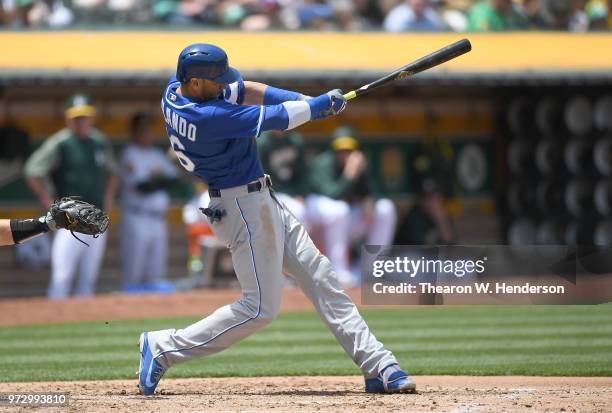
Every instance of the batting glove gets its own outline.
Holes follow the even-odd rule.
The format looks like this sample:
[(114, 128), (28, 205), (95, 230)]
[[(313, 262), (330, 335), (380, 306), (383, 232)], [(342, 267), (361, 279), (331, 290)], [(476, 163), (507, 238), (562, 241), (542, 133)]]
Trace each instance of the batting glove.
[(341, 89), (335, 89), (326, 93), (330, 100), (330, 104), (329, 115), (337, 115), (341, 113), (346, 107), (347, 102), (344, 97)]
[(346, 99), (344, 98), (340, 89), (335, 89), (333, 90), (321, 95), (307, 100), (311, 108), (311, 120), (323, 119), (338, 114), (343, 111), (346, 105)]

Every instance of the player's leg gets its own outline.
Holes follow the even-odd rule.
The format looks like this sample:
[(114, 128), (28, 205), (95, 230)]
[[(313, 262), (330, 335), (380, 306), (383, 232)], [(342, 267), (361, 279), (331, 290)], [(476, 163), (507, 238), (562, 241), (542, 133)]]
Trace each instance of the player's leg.
[(374, 215), (372, 224), (369, 230), (367, 241), (367, 245), (390, 245), (393, 241), (397, 220), (397, 214), (395, 206), (391, 200), (382, 198), (376, 201), (374, 205)]
[(306, 217), (306, 206), (304, 201), (301, 201), (295, 198), (283, 193), (275, 192), (274, 194), (279, 201), (284, 204), (291, 213), (308, 229), (308, 225)]
[(415, 390), (415, 384), (406, 373), (401, 370), (393, 354), (380, 343), (371, 332), (352, 301), (341, 289), (329, 260), (318, 251), (302, 225), (289, 214), (284, 215), (285, 231), (284, 270), (295, 278), (299, 285), (314, 305), (320, 316), (349, 356), (357, 364), (364, 374), (367, 392), (380, 393), (411, 392)]
[(122, 268), (123, 288), (125, 292), (138, 292), (143, 290), (141, 285), (144, 280), (145, 272), (145, 264), (151, 257), (148, 253), (148, 245), (147, 241), (149, 228), (147, 226), (147, 222), (144, 222), (138, 214), (126, 212), (122, 214), (121, 237)]
[[(357, 240), (365, 240), (365, 245), (387, 245), (392, 242), (395, 231), (397, 215), (393, 202), (388, 199), (381, 199), (377, 201), (374, 201), (372, 215), (371, 219), (366, 219), (364, 206), (358, 203), (350, 206), (350, 241), (353, 242)], [(353, 279), (353, 285), (360, 283), (358, 279)]]
[(301, 224), (290, 215), (285, 214), (285, 234), (284, 270), (295, 278), (299, 286), (313, 303), (320, 316), (345, 350), (367, 377), (375, 377), (384, 366), (397, 363), (392, 353), (384, 348), (371, 332), (352, 301), (342, 290), (329, 260), (319, 252)]
[(349, 232), (349, 238), (350, 242), (354, 242), (356, 240), (360, 240), (364, 238), (368, 232), (369, 226), (365, 219), (362, 206), (358, 205), (350, 205), (350, 220), (351, 224)]
[(284, 235), (278, 205), (273, 201), (265, 190), (260, 193), (253, 193), (237, 199), (222, 199), (214, 198), (209, 206), (216, 209), (223, 209), (227, 212), (220, 222), (213, 223), (213, 229), (218, 238), (229, 246), (235, 271), (244, 296), (233, 304), (222, 307), (209, 316), (183, 329), (171, 329), (148, 333), (149, 346), (156, 360), (164, 369), (181, 362), (218, 352), (247, 337), (271, 322), (278, 314), (282, 284), (282, 256)]
[(60, 230), (55, 233), (51, 251), (51, 278), (47, 294), (49, 299), (63, 299), (69, 296), (72, 283), (78, 264), (82, 257), (85, 248), (87, 247), (74, 238), (69, 231), (64, 230)]
[(333, 265), (340, 279), (348, 281), (352, 278), (351, 275), (348, 250), (350, 241), (351, 226), (350, 209), (346, 202), (319, 195), (309, 195), (306, 200), (307, 210), (307, 219), (313, 226), (322, 231), (324, 247), (326, 254)]
[(150, 248), (148, 250), (149, 257), (145, 261), (144, 279), (147, 285), (155, 291), (162, 292), (171, 292), (172, 286), (164, 280), (167, 270), (168, 233), (165, 219), (155, 218), (150, 220), (150, 233), (147, 241)]
[(89, 247), (84, 246), (85, 248), (82, 253), (82, 258), (79, 265), (79, 274), (75, 291), (75, 295), (85, 297), (92, 296), (95, 292), (96, 283), (106, 247), (108, 231), (95, 238), (88, 235), (83, 235), (82, 239), (89, 244)]

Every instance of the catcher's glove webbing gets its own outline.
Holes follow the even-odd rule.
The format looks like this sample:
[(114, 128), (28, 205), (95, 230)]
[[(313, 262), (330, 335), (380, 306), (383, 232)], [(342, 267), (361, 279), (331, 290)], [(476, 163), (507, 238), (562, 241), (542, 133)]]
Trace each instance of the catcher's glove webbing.
[(91, 204), (80, 200), (79, 197), (65, 197), (53, 203), (45, 218), (45, 221), (50, 229), (54, 230), (62, 228), (70, 231), (73, 236), (86, 245), (89, 245), (75, 235), (75, 232), (94, 236), (94, 238), (105, 232), (109, 224), (109, 218), (102, 210)]

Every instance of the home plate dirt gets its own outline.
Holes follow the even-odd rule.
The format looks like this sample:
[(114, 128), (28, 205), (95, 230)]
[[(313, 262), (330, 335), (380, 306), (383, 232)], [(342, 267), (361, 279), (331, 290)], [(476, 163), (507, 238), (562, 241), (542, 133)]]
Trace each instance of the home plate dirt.
[(23, 408), (5, 407), (6, 411), (99, 412), (125, 411), (134, 412), (228, 412), (240, 411), (309, 412), (449, 412), (457, 413), (486, 412), (612, 412), (612, 378), (532, 377), (417, 376), (418, 394), (383, 395), (371, 395), (363, 393), (361, 376), (337, 377), (290, 377), (183, 379), (163, 379), (155, 396), (147, 397), (138, 395), (135, 380), (16, 383), (0, 383), (0, 391), (41, 392), (66, 392), (70, 394), (69, 407), (39, 408)]

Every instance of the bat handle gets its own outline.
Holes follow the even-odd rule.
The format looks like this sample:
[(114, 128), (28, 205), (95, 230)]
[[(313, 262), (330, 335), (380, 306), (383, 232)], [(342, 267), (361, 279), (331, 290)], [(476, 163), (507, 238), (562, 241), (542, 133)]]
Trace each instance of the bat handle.
[(347, 101), (355, 98), (357, 95), (356, 91), (353, 90), (343, 95), (344, 97)]

